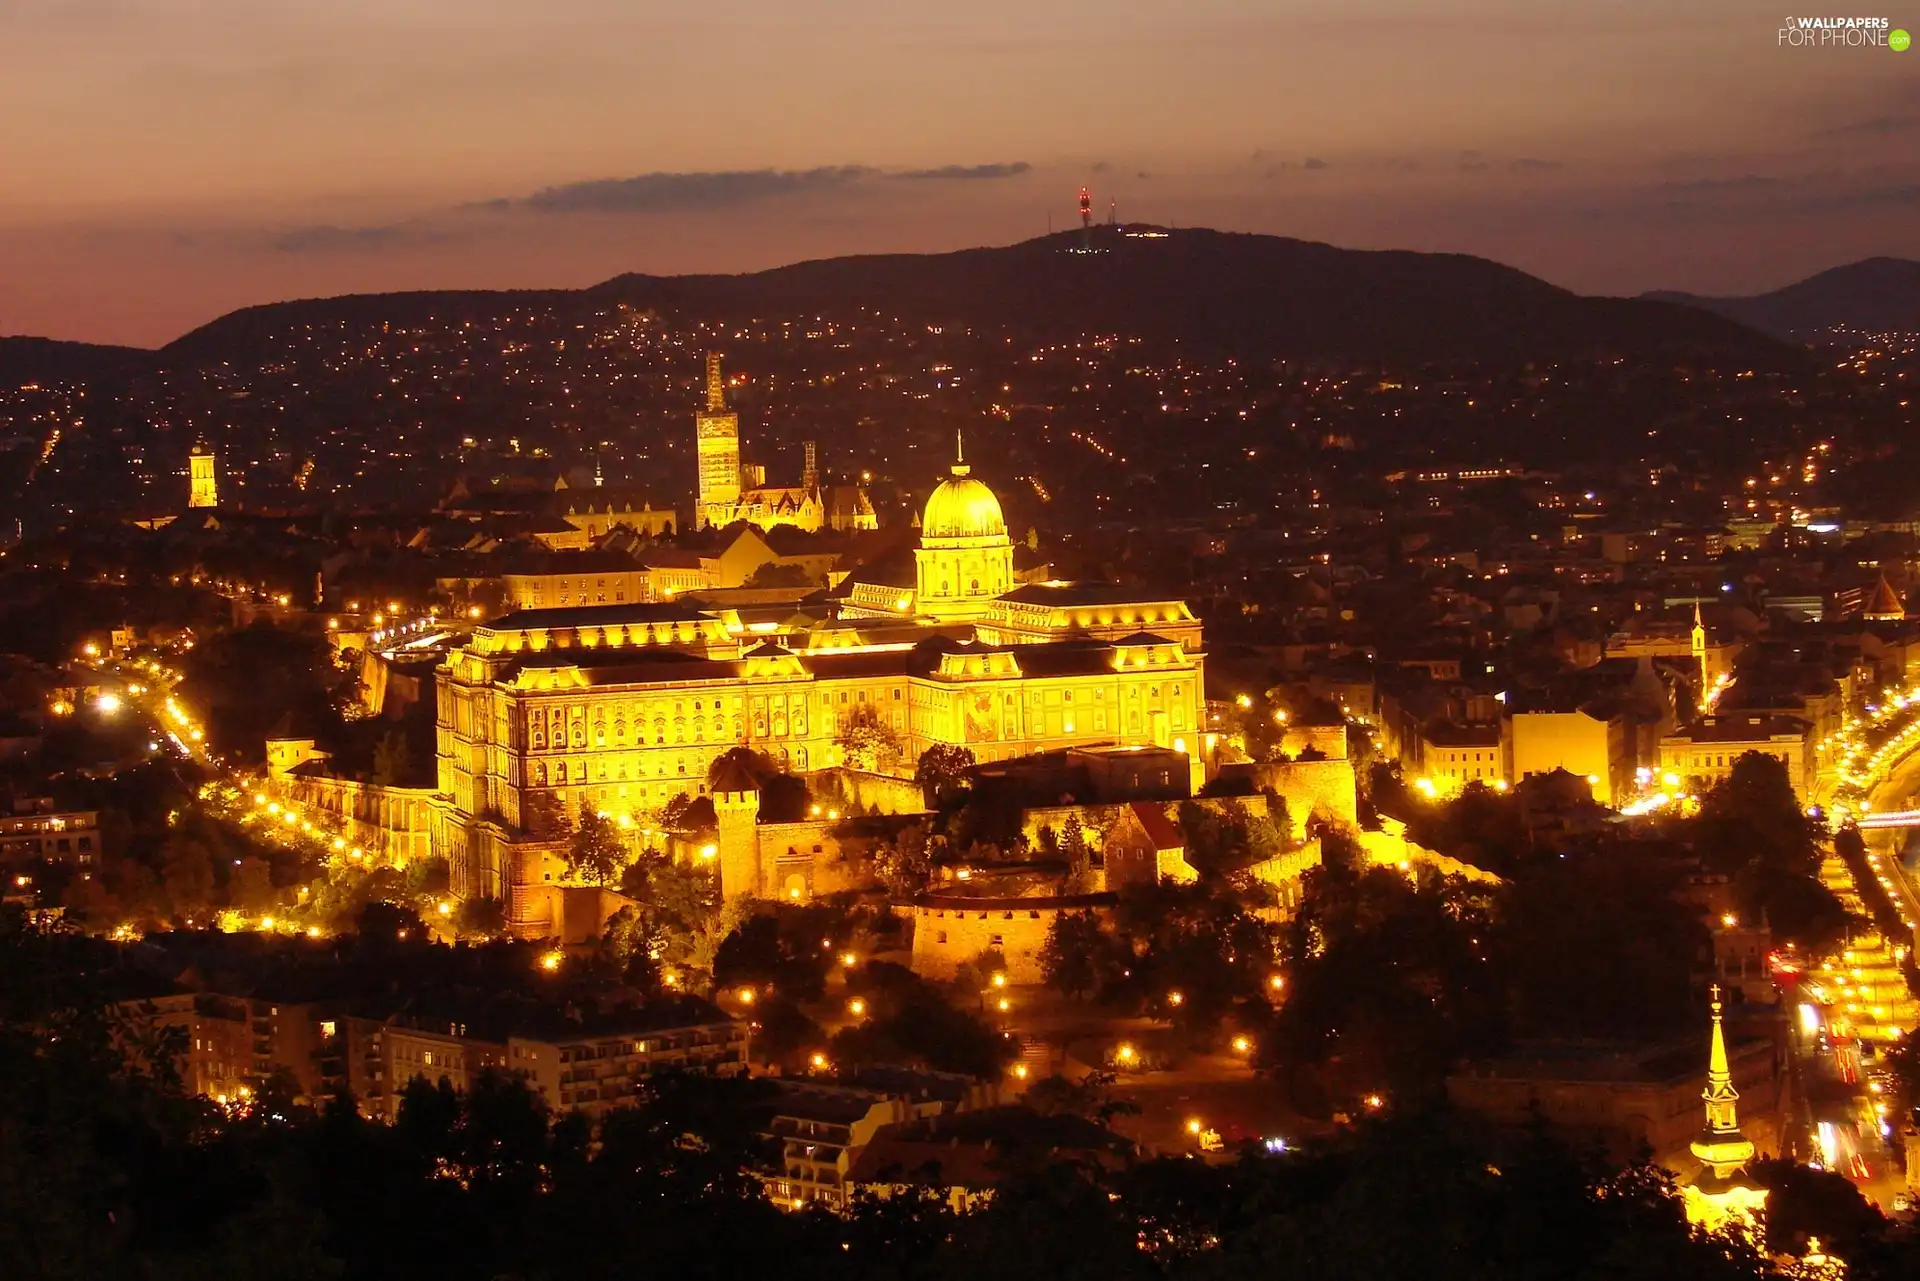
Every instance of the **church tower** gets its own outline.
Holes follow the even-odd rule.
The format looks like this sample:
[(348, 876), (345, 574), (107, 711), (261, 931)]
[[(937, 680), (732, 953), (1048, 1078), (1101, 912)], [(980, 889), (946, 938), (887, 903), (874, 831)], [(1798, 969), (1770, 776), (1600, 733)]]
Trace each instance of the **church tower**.
[(1707, 1083), (1703, 1091), (1706, 1125), (1689, 1149), (1704, 1166), (1683, 1191), (1687, 1219), (1713, 1233), (1738, 1220), (1751, 1229), (1756, 1214), (1764, 1208), (1768, 1190), (1755, 1184), (1745, 1169), (1756, 1153), (1755, 1145), (1742, 1133), (1737, 1116), (1738, 1093), (1733, 1086), (1722, 1024), (1721, 990), (1716, 983), (1711, 990), (1712, 1025)]
[(738, 415), (727, 410), (721, 358), (717, 352), (707, 355), (706, 407), (696, 415), (698, 478), (695, 513), (696, 527), (728, 523), (739, 505), (741, 495), (739, 430)]
[(218, 506), (216, 460), (210, 450), (197, 443), (192, 448), (189, 458), (190, 485), (189, 508), (213, 508)]
[(1696, 663), (1700, 686), (1703, 696), (1708, 687), (1707, 674), (1707, 634), (1702, 617), (1700, 604), (1696, 599), (1691, 639), (1691, 647), (1692, 655)]

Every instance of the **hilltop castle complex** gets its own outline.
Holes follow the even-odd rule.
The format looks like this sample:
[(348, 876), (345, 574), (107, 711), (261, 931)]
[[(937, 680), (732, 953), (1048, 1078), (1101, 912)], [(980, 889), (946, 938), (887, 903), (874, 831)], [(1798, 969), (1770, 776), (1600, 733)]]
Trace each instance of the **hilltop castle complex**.
[[(478, 626), (437, 671), (437, 785), (432, 801), (432, 848), (449, 855), (456, 894), (504, 898), (514, 930), (531, 936), (559, 932), (557, 890), (566, 883), (563, 817), (586, 808), (623, 817), (657, 809), (675, 797), (708, 795), (710, 766), (730, 748), (749, 746), (797, 775), (843, 766), (842, 731), (856, 719), (898, 745), (890, 757), (906, 773), (932, 744), (962, 745), (983, 763), (1060, 748), (1159, 749), (1180, 756), (1190, 786), (1200, 782), (1204, 659), (1200, 624), (1186, 604), (1105, 585), (1015, 582), (1011, 542), (997, 496), (958, 459), (925, 503), (917, 546), (863, 565), (819, 604), (802, 606), (784, 623), (747, 630), (730, 611), (679, 600), (520, 610)], [(710, 362), (707, 408), (698, 416), (701, 466), (697, 511), (704, 522), (751, 519), (750, 511), (818, 511), (817, 490), (747, 490), (737, 486), (737, 420), (725, 410), (717, 362)], [(813, 892), (805, 876), (793, 883), (730, 840), (720, 868), (725, 892), (797, 898)], [(726, 832), (729, 803), (737, 819), (741, 796), (717, 796)]]

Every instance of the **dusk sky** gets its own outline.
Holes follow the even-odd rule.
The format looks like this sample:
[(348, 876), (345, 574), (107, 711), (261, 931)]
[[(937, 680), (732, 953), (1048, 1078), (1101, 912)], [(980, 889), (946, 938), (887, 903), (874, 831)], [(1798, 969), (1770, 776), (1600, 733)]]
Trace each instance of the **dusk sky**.
[[(1068, 224), (1081, 183), (1128, 219), (1300, 236), (1355, 247), (1462, 251), (1496, 258), (1582, 292), (1759, 291), (1868, 254), (1914, 254), (1920, 215), (1920, 50), (1778, 48), (1784, 6), (1729, 0), (1113, 0), (1103, 5), (1042, 0), (713, 0), (697, 5), (637, 0), (11, 0), (0, 6), (0, 111), (10, 123), (0, 171), (0, 332), (156, 345), (233, 307), (291, 297), (403, 288), (585, 285), (621, 272), (735, 271), (861, 251), (934, 251), (1014, 241)], [(1892, 25), (1920, 29), (1920, 0), (1901, 0)]]

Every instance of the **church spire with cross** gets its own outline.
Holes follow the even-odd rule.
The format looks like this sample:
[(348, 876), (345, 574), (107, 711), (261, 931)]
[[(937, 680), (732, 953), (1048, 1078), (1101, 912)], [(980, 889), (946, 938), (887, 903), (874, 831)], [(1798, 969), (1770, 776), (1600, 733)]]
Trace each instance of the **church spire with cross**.
[(1754, 1183), (1746, 1168), (1757, 1152), (1754, 1144), (1740, 1128), (1737, 1112), (1738, 1092), (1734, 1088), (1723, 1028), (1721, 989), (1716, 983), (1711, 989), (1712, 1024), (1706, 1085), (1702, 1092), (1706, 1124), (1689, 1148), (1704, 1168), (1684, 1190), (1688, 1219), (1716, 1232), (1730, 1220), (1742, 1219), (1751, 1224), (1754, 1214), (1764, 1206), (1768, 1191)]

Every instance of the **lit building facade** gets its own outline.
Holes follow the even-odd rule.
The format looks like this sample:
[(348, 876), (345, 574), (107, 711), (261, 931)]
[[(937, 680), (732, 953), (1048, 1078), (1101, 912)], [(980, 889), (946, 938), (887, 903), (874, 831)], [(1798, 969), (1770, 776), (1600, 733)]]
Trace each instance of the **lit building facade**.
[(189, 469), (190, 491), (188, 504), (190, 508), (212, 508), (218, 505), (217, 465), (215, 455), (208, 449), (196, 443), (192, 448), (189, 457)]
[(742, 461), (738, 415), (727, 407), (720, 356), (707, 355), (706, 405), (696, 416), (698, 478), (695, 505), (695, 528), (724, 527), (741, 520), (767, 530), (786, 524), (811, 533), (829, 525), (830, 505), (837, 515), (836, 528), (874, 528), (873, 511), (862, 490), (845, 497), (824, 492), (820, 482), (815, 444), (806, 442), (803, 477), (799, 486), (767, 486), (764, 467)]
[(1785, 767), (1790, 785), (1803, 802), (1811, 800), (1810, 786), (1817, 780), (1816, 745), (1812, 727), (1799, 718), (1748, 714), (1726, 714), (1675, 730), (1660, 741), (1660, 760), (1663, 779), (1669, 775), (1700, 791), (1730, 776), (1740, 757), (1751, 752), (1774, 757)]
[(739, 431), (738, 415), (727, 409), (721, 359), (716, 352), (707, 356), (705, 408), (696, 415), (698, 473), (696, 509), (699, 525), (731, 523), (722, 514), (738, 506), (741, 497)]
[[(1011, 583), (1011, 548), (992, 492), (957, 467), (930, 501), (915, 572), (935, 585), (932, 614), (894, 608), (866, 611), (851, 597), (836, 618), (748, 628), (732, 613), (673, 600), (517, 611), (479, 627), (437, 672), (439, 823), (433, 844), (450, 856), (455, 894), (503, 898), (516, 931), (549, 933), (551, 889), (566, 882), (560, 819), (586, 808), (622, 816), (657, 809), (677, 795), (702, 795), (714, 760), (734, 746), (750, 746), (797, 774), (843, 765), (839, 736), (852, 717), (870, 718), (892, 735), (902, 771), (934, 744), (964, 745), (982, 763), (1077, 746), (1159, 747), (1184, 756), (1191, 787), (1202, 782), (1204, 657), (1198, 623), (1182, 601), (1129, 600), (1116, 588), (1070, 605), (1068, 598), (995, 602)], [(783, 896), (789, 879), (757, 864), (720, 868), (726, 892)]]

